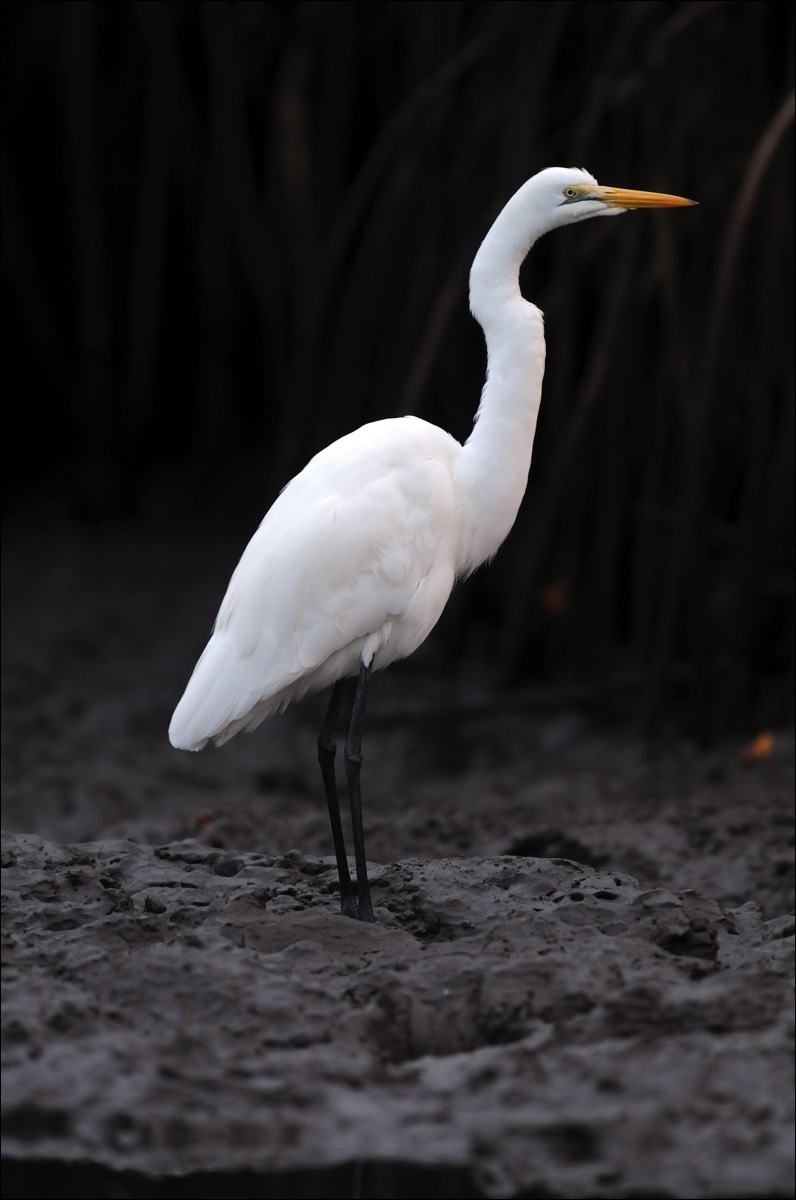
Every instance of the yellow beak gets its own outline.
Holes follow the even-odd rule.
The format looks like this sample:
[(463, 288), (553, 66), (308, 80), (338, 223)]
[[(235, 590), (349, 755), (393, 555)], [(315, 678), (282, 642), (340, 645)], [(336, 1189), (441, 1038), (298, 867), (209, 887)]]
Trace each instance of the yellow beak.
[(611, 207), (627, 209), (661, 207), (690, 206), (699, 203), (680, 196), (661, 193), (618, 188), (597, 185), (589, 189), (593, 194), (595, 199), (599, 199)]

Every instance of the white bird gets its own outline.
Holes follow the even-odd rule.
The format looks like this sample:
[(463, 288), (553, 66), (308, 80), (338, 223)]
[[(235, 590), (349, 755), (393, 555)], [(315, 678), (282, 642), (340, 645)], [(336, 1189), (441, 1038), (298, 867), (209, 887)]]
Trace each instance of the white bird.
[[(248, 544), (231, 579), (210, 638), (172, 718), (168, 736), (176, 749), (200, 750), (209, 742), (221, 745), (243, 729), (249, 731), (305, 694), (334, 685), (318, 747), (338, 869), (343, 913), (374, 921), (367, 875), (360, 796), (361, 734), (369, 674), (415, 652), (438, 621), (455, 583), (494, 555), (513, 525), (526, 488), (540, 403), (545, 354), (542, 312), (520, 295), (519, 270), (534, 241), (553, 228), (630, 209), (693, 204), (683, 197), (600, 186), (586, 170), (553, 167), (539, 172), (523, 185), (501, 211), (478, 250), (470, 274), (470, 308), (486, 335), (487, 375), (471, 435), (463, 446), (444, 430), (414, 416), (370, 422), (324, 449), (284, 488)], [(357, 876), (356, 892), (349, 873), (336, 790), (334, 728), (340, 705), (342, 680), (358, 678), (345, 753)]]

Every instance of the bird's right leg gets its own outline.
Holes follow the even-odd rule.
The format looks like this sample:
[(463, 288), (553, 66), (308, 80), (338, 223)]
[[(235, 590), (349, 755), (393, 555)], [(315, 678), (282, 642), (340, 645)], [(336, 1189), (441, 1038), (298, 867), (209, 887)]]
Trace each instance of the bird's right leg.
[(334, 685), (323, 726), (318, 739), (318, 757), (324, 785), (337, 864), (342, 910), (343, 914), (356, 918), (359, 912), (349, 870), (341, 822), (334, 766), (336, 750), (335, 727), (340, 708), (343, 680), (338, 680)]

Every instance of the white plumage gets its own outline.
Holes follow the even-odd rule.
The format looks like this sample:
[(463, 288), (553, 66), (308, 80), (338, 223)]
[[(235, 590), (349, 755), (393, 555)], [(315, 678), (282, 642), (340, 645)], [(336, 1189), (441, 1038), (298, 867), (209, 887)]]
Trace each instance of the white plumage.
[(323, 450), (283, 490), (249, 543), (231, 579), (211, 637), (171, 722), (170, 737), (176, 747), (197, 750), (212, 739), (220, 745), (242, 729), (251, 729), (295, 699), (358, 672), (361, 656), (378, 669), (415, 651), (438, 619), (454, 584), (459, 537), (453, 469), (458, 443), (438, 428), (413, 417), (370, 423)]
[(487, 338), (487, 376), (473, 432), (464, 446), (440, 429), (414, 416), (375, 422), (347, 435), (316, 455), (279, 495), (245, 550), (229, 584), (209, 642), (174, 713), (168, 735), (176, 748), (198, 750), (210, 742), (220, 745), (309, 692), (336, 684), (320, 747), (334, 757), (333, 721), (339, 702), (338, 680), (359, 675), (359, 686), (347, 751), (359, 890), (358, 914), (344, 853), (331, 765), (324, 772), (345, 913), (371, 919), (359, 806), (359, 735), (368, 674), (410, 654), (423, 642), (440, 617), (455, 582), (494, 554), (512, 527), (526, 487), (541, 396), (545, 349), (542, 313), (519, 294), (519, 269), (533, 242), (549, 229), (593, 216), (618, 214), (628, 208), (691, 204), (680, 197), (602, 187), (584, 170), (549, 168), (526, 182), (502, 210), (476, 255), (470, 275), (470, 305)]

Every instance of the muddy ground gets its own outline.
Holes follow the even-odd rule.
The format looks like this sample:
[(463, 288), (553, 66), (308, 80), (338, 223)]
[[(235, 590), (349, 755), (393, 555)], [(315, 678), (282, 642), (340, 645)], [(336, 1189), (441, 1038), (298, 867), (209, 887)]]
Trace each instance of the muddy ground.
[(640, 741), (627, 724), (532, 695), (502, 696), (487, 673), (466, 663), (439, 676), (432, 646), (374, 681), (362, 774), (376, 926), (342, 917), (314, 745), (324, 700), (316, 697), (221, 750), (191, 756), (171, 750), (164, 731), (244, 541), (212, 529), (186, 536), (186, 523), (155, 521), (82, 533), (40, 515), (7, 526), (4, 575), (3, 1142), (6, 1197), (405, 1197), (793, 1197), (793, 736), (778, 728), (770, 755), (744, 766), (738, 740), (701, 750), (681, 740)]

